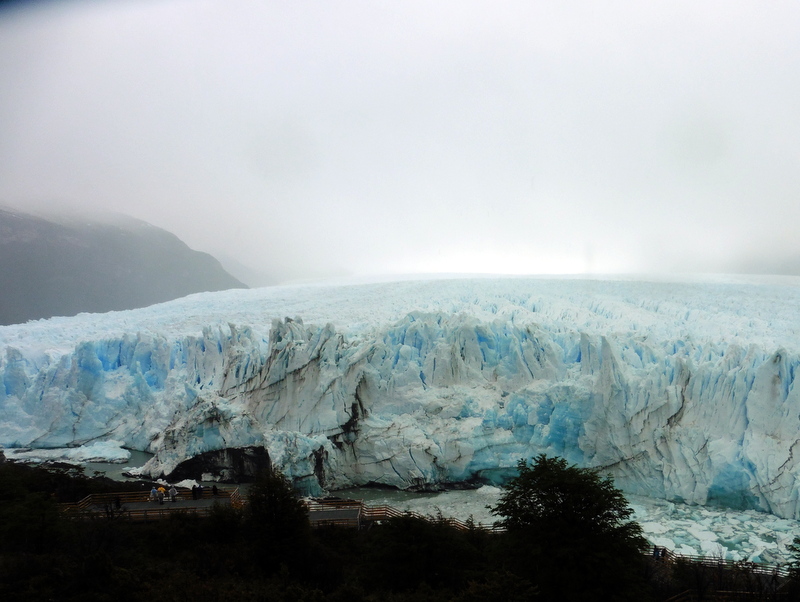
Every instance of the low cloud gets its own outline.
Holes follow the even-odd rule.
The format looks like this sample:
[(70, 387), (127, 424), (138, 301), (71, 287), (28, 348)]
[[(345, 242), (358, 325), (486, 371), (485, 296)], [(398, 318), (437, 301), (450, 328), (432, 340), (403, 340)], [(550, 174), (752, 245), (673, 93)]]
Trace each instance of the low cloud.
[(798, 243), (789, 225), (800, 219), (800, 80), (786, 76), (800, 69), (800, 8), (794, 2), (681, 3), (567, 2), (554, 5), (476, 2), (376, 4), (347, 1), (328, 6), (278, 3), (165, 0), (161, 2), (57, 2), (11, 5), (0, 12), (0, 202), (22, 207), (48, 200), (59, 206), (122, 212), (170, 230), (194, 248), (228, 258), (269, 280), (393, 272), (581, 273), (671, 271), (797, 271)]

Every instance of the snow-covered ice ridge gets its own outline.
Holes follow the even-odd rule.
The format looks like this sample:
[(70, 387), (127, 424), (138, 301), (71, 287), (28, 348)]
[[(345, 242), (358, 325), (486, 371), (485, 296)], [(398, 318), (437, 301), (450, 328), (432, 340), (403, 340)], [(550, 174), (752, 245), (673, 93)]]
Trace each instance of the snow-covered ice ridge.
[(793, 386), (800, 350), (800, 279), (742, 279), (738, 281), (661, 281), (480, 278), (344, 285), (283, 287), (200, 294), (139, 310), (45, 320), (0, 328), (0, 444), (9, 447), (66, 447), (112, 440), (156, 455), (144, 468), (151, 475), (169, 474), (181, 461), (210, 450), (264, 444), (275, 464), (311, 491), (375, 483), (404, 487), (506, 477), (519, 458), (545, 453), (609, 472), (626, 492), (667, 499), (768, 511), (782, 517), (800, 518), (797, 475), (800, 470), (800, 392)]

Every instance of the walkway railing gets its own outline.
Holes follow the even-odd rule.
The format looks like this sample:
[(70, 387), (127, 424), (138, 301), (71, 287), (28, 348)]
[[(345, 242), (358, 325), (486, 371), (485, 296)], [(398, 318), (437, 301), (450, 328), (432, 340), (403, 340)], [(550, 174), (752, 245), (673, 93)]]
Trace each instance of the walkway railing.
[(695, 590), (687, 590), (667, 599), (665, 602), (698, 602), (702, 600), (709, 602), (761, 602), (765, 600), (776, 601), (789, 600), (789, 594), (784, 592), (773, 592), (765, 594), (759, 592), (733, 591), (718, 590), (713, 592), (707, 592), (701, 597), (699, 593)]
[(178, 506), (174, 505), (167, 496), (163, 504), (153, 503), (149, 492), (125, 492), (90, 494), (76, 503), (59, 505), (69, 517), (79, 519), (100, 517), (123, 518), (130, 520), (160, 520), (179, 513), (188, 513), (203, 516), (210, 514), (213, 510), (213, 506), (206, 504), (193, 506), (191, 502), (218, 499), (235, 507), (242, 504), (239, 489), (218, 488), (215, 496), (213, 489), (204, 487), (200, 498), (192, 498), (192, 490), (178, 486), (177, 500), (185, 503)]
[(783, 578), (790, 576), (790, 571), (787, 565), (776, 565), (752, 562), (744, 560), (734, 560), (711, 556), (691, 555), (676, 553), (666, 548), (659, 548), (665, 555), (665, 559), (670, 562), (681, 561), (689, 562), (711, 568), (720, 568), (728, 570), (745, 570), (751, 573), (770, 576), (777, 576)]

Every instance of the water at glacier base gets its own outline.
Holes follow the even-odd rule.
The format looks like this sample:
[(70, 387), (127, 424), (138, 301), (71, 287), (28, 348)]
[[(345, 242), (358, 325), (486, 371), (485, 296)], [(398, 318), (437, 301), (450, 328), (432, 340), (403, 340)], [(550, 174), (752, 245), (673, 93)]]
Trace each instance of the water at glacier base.
[[(641, 496), (627, 495), (628, 503), (634, 511), (634, 519), (640, 523), (649, 542), (655, 545), (667, 547), (676, 553), (775, 564), (786, 563), (789, 558), (786, 548), (796, 536), (800, 536), (800, 522), (750, 510), (742, 511), (675, 503)], [(443, 516), (465, 521), (471, 516), (476, 523), (488, 525), (497, 520), (487, 507), (496, 503), (503, 490), (496, 487), (485, 486), (475, 490), (457, 490), (438, 493), (413, 493), (385, 489), (361, 488), (343, 490), (332, 493), (337, 496), (364, 500), (368, 504), (376, 505), (387, 504), (401, 510), (407, 510), (425, 515), (435, 515), (440, 509)]]

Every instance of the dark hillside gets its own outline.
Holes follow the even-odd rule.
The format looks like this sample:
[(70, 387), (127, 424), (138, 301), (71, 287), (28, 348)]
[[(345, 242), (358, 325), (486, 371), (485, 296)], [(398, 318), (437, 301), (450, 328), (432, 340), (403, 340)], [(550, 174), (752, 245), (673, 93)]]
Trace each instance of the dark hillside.
[(137, 308), (182, 297), (193, 293), (247, 287), (223, 269), (218, 261), (210, 255), (192, 250), (171, 233), (131, 218), (109, 222), (82, 219), (52, 220), (0, 208), (0, 324), (13, 324), (35, 319), (73, 315), (83, 312), (102, 312)]

